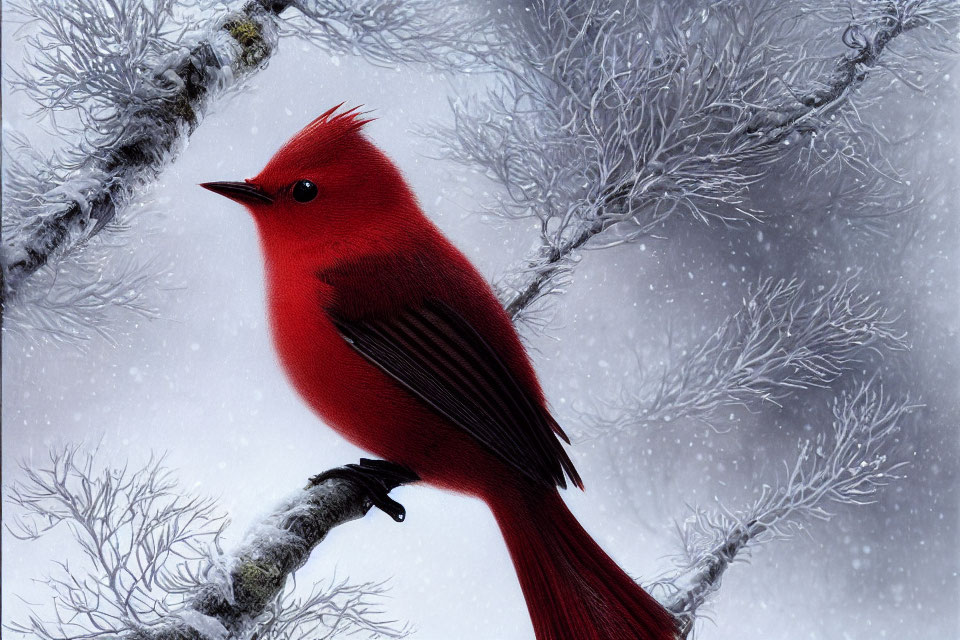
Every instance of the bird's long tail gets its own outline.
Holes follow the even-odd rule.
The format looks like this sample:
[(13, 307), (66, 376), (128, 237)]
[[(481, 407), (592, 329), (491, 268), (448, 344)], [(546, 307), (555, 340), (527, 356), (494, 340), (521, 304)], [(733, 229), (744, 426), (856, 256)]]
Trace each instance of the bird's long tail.
[(628, 576), (594, 541), (570, 512), (556, 490), (536, 489), (530, 491), (502, 491), (487, 498), (507, 544), (523, 591), (538, 640), (674, 640), (677, 636), (676, 621), (667, 611)]

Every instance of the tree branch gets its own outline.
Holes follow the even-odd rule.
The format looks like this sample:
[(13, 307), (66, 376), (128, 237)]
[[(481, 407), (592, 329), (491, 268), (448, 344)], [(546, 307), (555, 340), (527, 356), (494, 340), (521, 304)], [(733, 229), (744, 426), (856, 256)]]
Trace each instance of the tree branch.
[(90, 566), (71, 567), (61, 562), (62, 573), (52, 575), (45, 581), (54, 594), (55, 619), (50, 621), (34, 610), (27, 621), (8, 624), (8, 629), (44, 640), (94, 640), (104, 635), (131, 640), (165, 640), (256, 636), (262, 640), (282, 640), (287, 632), (302, 626), (317, 626), (329, 637), (363, 631), (387, 638), (401, 638), (408, 632), (370, 609), (371, 600), (382, 592), (380, 585), (336, 582), (300, 601), (293, 601), (286, 584), (333, 527), (363, 517), (373, 504), (393, 503), (385, 494), (399, 484), (416, 480), (416, 476), (401, 468), (369, 461), (330, 471), (314, 479), (255, 526), (238, 549), (227, 555), (220, 550), (220, 538), (226, 523), (212, 501), (187, 495), (158, 459), (152, 459), (143, 467), (132, 472), (125, 466), (102, 469), (96, 461), (96, 451), (85, 455), (74, 446), (51, 451), (49, 467), (22, 466), (25, 479), (12, 487), (6, 499), (19, 509), (7, 526), (13, 537), (36, 541), (57, 527), (68, 526)]
[(630, 429), (639, 430), (658, 427), (686, 418), (709, 423), (719, 408), (737, 405), (756, 410), (766, 402), (779, 406), (780, 401), (799, 390), (827, 387), (843, 373), (862, 363), (870, 350), (878, 354), (907, 348), (904, 335), (897, 332), (887, 311), (867, 294), (859, 292), (853, 275), (813, 293), (805, 293), (803, 283), (797, 280), (763, 280), (747, 292), (741, 309), (721, 322), (717, 330), (672, 366), (667, 367), (653, 386), (636, 385), (635, 391), (624, 390), (624, 396), (609, 411), (585, 415), (586, 434), (595, 436)]
[[(496, 87), (481, 100), (453, 102), (455, 125), (439, 134), (451, 159), (482, 168), (507, 190), (494, 213), (506, 217), (537, 217), (541, 222), (541, 250), (522, 270), (511, 275), (503, 286), (510, 314), (516, 318), (531, 302), (562, 288), (569, 258), (585, 247), (621, 244), (647, 236), (681, 210), (699, 221), (729, 224), (752, 220), (761, 213), (744, 206), (746, 192), (775, 163), (793, 155), (803, 137), (819, 148), (806, 160), (825, 164), (831, 157), (872, 170), (869, 160), (846, 152), (824, 153), (819, 150), (831, 140), (845, 147), (851, 135), (815, 135), (854, 126), (841, 115), (896, 37), (925, 25), (947, 40), (960, 12), (955, 3), (900, 1), (863, 4), (864, 15), (839, 38), (853, 50), (827, 62), (805, 52), (806, 31), (797, 32), (796, 17), (780, 2), (717, 3), (690, 9), (604, 1), (588, 4), (558, 1), (536, 3), (525, 29), (504, 38), (514, 50), (496, 63), (501, 73)], [(787, 81), (806, 85), (794, 90)]]
[(674, 574), (655, 583), (665, 606), (681, 619), (692, 621), (700, 608), (719, 589), (724, 572), (751, 547), (770, 540), (785, 539), (802, 530), (806, 521), (831, 519), (830, 505), (861, 505), (871, 503), (879, 488), (902, 477), (897, 473), (906, 464), (893, 455), (903, 417), (917, 407), (906, 398), (894, 400), (886, 398), (881, 387), (872, 381), (834, 399), (832, 408), (833, 420), (831, 429), (818, 434), (814, 440), (800, 440), (797, 459), (792, 467), (785, 462), (787, 477), (772, 486), (764, 485), (760, 497), (746, 509), (734, 512), (720, 506), (716, 512), (697, 511), (680, 529), (684, 552), (676, 560), (678, 568)]
[[(541, 217), (543, 249), (505, 305), (515, 320), (557, 285), (571, 255), (593, 242), (626, 243), (648, 233), (680, 209), (703, 221), (733, 222), (753, 217), (741, 198), (766, 165), (785, 157), (784, 142), (822, 127), (821, 117), (843, 107), (895, 37), (932, 21), (930, 7), (956, 12), (952, 4), (885, 1), (862, 25), (847, 30), (842, 41), (854, 51), (837, 59), (827, 80), (802, 91), (770, 92), (784, 80), (768, 71), (771, 65), (794, 73), (799, 63), (775, 42), (781, 27), (766, 30), (778, 3), (764, 5), (743, 22), (721, 2), (714, 7), (729, 33), (704, 18), (694, 40), (677, 27), (693, 23), (634, 6), (628, 20), (609, 3), (567, 3), (545, 15), (516, 60), (498, 62), (509, 81), (490, 97), (494, 117), (481, 121), (458, 106), (455, 157), (485, 166), (509, 191), (508, 213)], [(292, 3), (255, 1), (214, 21), (200, 40), (184, 49), (161, 44), (165, 5), (158, 4), (157, 14), (137, 14), (140, 31), (153, 44), (123, 62), (122, 74), (145, 79), (142, 85), (106, 84), (87, 59), (98, 60), (97, 40), (89, 52), (52, 1), (34, 0), (54, 41), (78, 41), (72, 62), (40, 53), (33, 67), (42, 77), (21, 77), (24, 87), (49, 88), (57, 72), (74, 73), (86, 93), (38, 91), (42, 108), (55, 111), (64, 105), (79, 111), (85, 133), (76, 149), (42, 176), (14, 170), (15, 217), (5, 205), (4, 295), (15, 295), (30, 275), (113, 220), (136, 189), (153, 180), (195, 128), (212, 99), (264, 66), (274, 52), (282, 26), (277, 17)], [(67, 607), (95, 629), (85, 634), (52, 633), (38, 618), (13, 629), (45, 638), (91, 638), (111, 632), (130, 639), (244, 636), (275, 607), (288, 579), (334, 526), (364, 516), (377, 492), (358, 478), (331, 477), (298, 493), (280, 508), (231, 556), (202, 562), (193, 554), (187, 574), (166, 575), (126, 547), (106, 546), (99, 527), (85, 526), (86, 552), (102, 571), (94, 591), (66, 580), (54, 585)], [(885, 459), (863, 457), (888, 440), (907, 404), (890, 404), (866, 388), (835, 407), (833, 450), (821, 457), (821, 442), (803, 444), (798, 462), (781, 490), (763, 494), (753, 507), (735, 514), (699, 518), (690, 526), (684, 562), (665, 602), (677, 615), (693, 617), (732, 560), (753, 542), (779, 536), (797, 517), (823, 517), (822, 501), (855, 502), (894, 476)], [(673, 403), (701, 414), (724, 402), (775, 396), (785, 388), (822, 384), (847, 363), (850, 353), (844, 343), (828, 362), (811, 353), (790, 357), (810, 346), (772, 330), (782, 325), (797, 327), (811, 343), (856, 338), (898, 340), (868, 303), (851, 315), (865, 326), (835, 325), (795, 301), (778, 307), (769, 299), (775, 322), (733, 320), (669, 383), (677, 388)], [(483, 58), (483, 48), (462, 47), (398, 4), (390, 11), (373, 11), (384, 3), (345, 4), (299, 2), (302, 21), (293, 26), (336, 47), (355, 47), (376, 61), (441, 61), (447, 65)], [(38, 515), (39, 526), (20, 532), (34, 538), (63, 520), (104, 523), (107, 531), (138, 524), (114, 525), (85, 509), (104, 504), (88, 482), (80, 493), (58, 493), (66, 478), (56, 465), (50, 490), (66, 499), (67, 511), (44, 510), (42, 496), (23, 492), (13, 499)], [(143, 609), (138, 602), (161, 574), (168, 594), (184, 596), (163, 608)], [(734, 375), (712, 388), (685, 384), (709, 366)], [(789, 353), (754, 366), (741, 365), (785, 345)], [(730, 351), (729, 329), (747, 342)], [(661, 37), (637, 44), (640, 26), (644, 34)], [(114, 614), (102, 614), (105, 600)]]
[[(331, 478), (303, 490), (282, 505), (264, 522), (256, 526), (254, 534), (233, 555), (232, 565), (224, 583), (213, 582), (203, 587), (188, 609), (216, 629), (222, 629), (223, 637), (245, 637), (255, 626), (254, 621), (267, 611), (281, 593), (292, 574), (305, 564), (313, 550), (334, 527), (363, 517), (373, 504), (365, 487), (357, 481), (343, 478)], [(197, 640), (205, 629), (188, 624), (194, 616), (180, 613), (178, 618), (152, 629), (136, 630), (123, 636), (129, 640)], [(406, 634), (395, 633), (385, 637), (401, 637)]]
[[(25, 179), (19, 210), (5, 208), (5, 237), (3, 263), (6, 299), (15, 294), (23, 282), (56, 254), (84, 239), (96, 234), (118, 214), (135, 190), (156, 179), (159, 173), (198, 125), (209, 100), (261, 68), (274, 53), (277, 43), (277, 16), (288, 3), (265, 6), (258, 2), (250, 2), (240, 11), (230, 12), (214, 20), (203, 39), (148, 73), (147, 80), (131, 89), (117, 88), (108, 106), (87, 104), (86, 96), (46, 94), (41, 106), (51, 110), (65, 103), (82, 110), (81, 119), (99, 123), (95, 140), (86, 132), (71, 157), (49, 163), (63, 167), (40, 185)], [(65, 49), (86, 36), (95, 49), (97, 33), (88, 25), (86, 33), (70, 30), (64, 9), (39, 2), (20, 8), (24, 12), (39, 9), (38, 15), (60, 40), (57, 49)], [(84, 78), (101, 76), (95, 69), (84, 69), (78, 60), (65, 61), (61, 53), (44, 55), (34, 63), (34, 76), (54, 76), (61, 66), (79, 69), (78, 74)], [(20, 85), (28, 89), (32, 86), (42, 93), (47, 87), (42, 77), (20, 76)], [(171, 19), (170, 6), (157, 6), (156, 29)], [(130, 60), (129, 74), (137, 73), (144, 60)], [(91, 55), (86, 49), (73, 52), (77, 57)], [(161, 52), (169, 55), (172, 41)]]

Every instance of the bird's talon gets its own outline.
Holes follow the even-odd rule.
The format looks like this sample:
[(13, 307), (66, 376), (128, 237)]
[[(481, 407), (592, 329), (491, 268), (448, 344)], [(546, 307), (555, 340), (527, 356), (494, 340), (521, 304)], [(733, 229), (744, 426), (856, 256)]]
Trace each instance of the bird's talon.
[(406, 510), (401, 504), (389, 497), (388, 492), (400, 485), (419, 480), (419, 476), (408, 468), (401, 465), (382, 460), (375, 460), (362, 458), (359, 464), (348, 464), (311, 477), (308, 484), (308, 489), (332, 478), (340, 478), (354, 482), (363, 487), (372, 504), (398, 522), (405, 521)]
[(396, 522), (403, 522), (405, 519), (405, 509), (403, 505), (389, 497), (386, 493), (371, 492), (371, 501), (376, 507), (388, 515)]

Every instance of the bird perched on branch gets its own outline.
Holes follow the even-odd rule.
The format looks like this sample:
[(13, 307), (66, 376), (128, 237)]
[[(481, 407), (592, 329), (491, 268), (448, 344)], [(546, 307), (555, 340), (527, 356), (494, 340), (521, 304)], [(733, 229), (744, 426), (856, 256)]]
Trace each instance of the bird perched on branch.
[(257, 177), (241, 182), (210, 182), (201, 186), (244, 204), (255, 219), (265, 260), (271, 325), (276, 349), (292, 384), (321, 418), (354, 444), (392, 463), (409, 468), (428, 484), (478, 497), (489, 505), (503, 534), (518, 575), (538, 640), (663, 640), (676, 637), (675, 619), (607, 556), (570, 513), (557, 491), (569, 482), (582, 489), (582, 481), (559, 440), (569, 441), (549, 412), (533, 367), (511, 322), (484, 278), (427, 218), (397, 167), (361, 133), (367, 121), (356, 109), (338, 113), (336, 107), (317, 118), (281, 148)]

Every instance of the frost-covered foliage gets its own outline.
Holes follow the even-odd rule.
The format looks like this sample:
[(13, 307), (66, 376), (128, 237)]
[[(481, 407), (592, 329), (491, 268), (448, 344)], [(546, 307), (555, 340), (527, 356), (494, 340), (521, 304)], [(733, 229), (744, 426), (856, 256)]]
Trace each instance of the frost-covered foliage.
[(128, 251), (120, 242), (97, 242), (96, 246), (58, 258), (34, 277), (35, 284), (23, 292), (20, 303), (5, 311), (6, 328), (13, 334), (36, 343), (49, 341), (84, 350), (92, 338), (97, 337), (116, 345), (119, 332), (140, 326), (118, 325), (116, 314), (120, 309), (139, 319), (158, 318), (162, 313), (150, 293), (168, 287), (167, 272), (154, 261), (141, 262)]
[[(161, 459), (153, 458), (139, 468), (104, 466), (93, 454), (72, 446), (52, 451), (46, 466), (23, 465), (24, 479), (11, 488), (6, 499), (15, 512), (7, 527), (11, 534), (22, 539), (42, 541), (56, 529), (68, 528), (85, 562), (57, 562), (58, 570), (44, 580), (52, 597), (49, 605), (36, 606), (28, 619), (9, 623), (8, 631), (43, 640), (91, 640), (102, 637), (126, 637), (167, 639), (196, 637), (195, 631), (207, 638), (254, 637), (272, 640), (308, 637), (332, 638), (360, 634), (383, 638), (402, 638), (408, 629), (384, 617), (378, 603), (384, 586), (376, 583), (353, 584), (333, 577), (327, 585), (317, 585), (305, 596), (297, 596), (295, 581), (286, 579), (289, 572), (299, 566), (297, 552), (308, 553), (330, 527), (365, 513), (370, 504), (358, 499), (355, 508), (334, 509), (324, 500), (351, 498), (350, 487), (340, 488), (335, 482), (308, 490), (274, 514), (271, 523), (258, 526), (233, 555), (222, 552), (221, 539), (227, 521), (213, 500), (193, 496), (178, 484)], [(263, 577), (279, 574), (279, 589)], [(275, 555), (278, 548), (285, 550), (282, 558)]]
[(354, 585), (345, 580), (339, 582), (334, 576), (328, 585), (316, 585), (306, 596), (298, 596), (296, 580), (292, 579), (277, 599), (269, 606), (256, 625), (257, 638), (265, 640), (288, 640), (292, 638), (331, 638), (339, 636), (355, 636), (362, 632), (371, 638), (402, 638), (408, 635), (409, 629), (386, 617), (379, 601), (385, 590), (384, 585), (373, 583)]
[(11, 623), (9, 630), (44, 639), (90, 639), (157, 624), (163, 617), (182, 610), (185, 599), (197, 585), (209, 554), (216, 551), (226, 520), (211, 500), (184, 495), (182, 489), (159, 459), (152, 459), (141, 468), (103, 468), (92, 454), (70, 447), (52, 451), (46, 465), (23, 465), (25, 479), (11, 488), (6, 499), (14, 514), (7, 529), (17, 538), (41, 541), (55, 529), (69, 529), (84, 558), (84, 563), (59, 563), (59, 570), (45, 580), (52, 594), (53, 612), (34, 613), (28, 620)]
[(932, 58), (937, 50), (956, 45), (947, 27), (954, 24), (960, 10), (951, 2), (863, 2), (844, 9), (846, 23), (838, 24), (835, 3), (809, 3), (798, 10), (774, 1), (651, 4), (637, 0), (603, 0), (587, 3), (570, 0), (540, 0), (504, 29), (505, 53), (492, 60), (500, 72), (496, 85), (483, 98), (454, 100), (455, 125), (441, 135), (451, 159), (480, 167), (506, 191), (493, 212), (506, 217), (535, 217), (540, 221), (541, 249), (526, 268), (502, 284), (511, 315), (529, 311), (529, 302), (562, 288), (570, 259), (580, 248), (616, 245), (649, 235), (678, 213), (706, 223), (738, 224), (776, 213), (757, 210), (747, 204), (746, 191), (786, 158), (813, 175), (836, 162), (860, 172), (885, 170), (865, 148), (864, 131), (884, 136), (858, 117), (859, 90), (872, 67), (892, 68), (882, 56), (889, 41), (920, 26), (937, 34), (923, 39), (914, 57)]
[[(130, 242), (122, 219), (114, 218), (108, 228), (110, 232), (78, 243), (76, 251), (54, 252), (32, 278), (30, 285), (18, 291), (16, 304), (4, 304), (5, 330), (34, 342), (51, 341), (82, 348), (95, 335), (113, 343), (120, 331), (115, 314), (121, 310), (135, 317), (152, 318), (161, 315), (152, 294), (158, 290), (173, 286), (169, 271), (156, 261), (135, 255), (140, 242)], [(17, 214), (43, 205), (43, 197), (30, 195), (48, 193), (59, 181), (56, 171), (66, 160), (41, 156), (16, 135), (10, 135), (4, 150), (4, 162), (6, 169), (4, 199), (17, 213), (4, 212), (2, 229), (4, 237), (15, 237), (23, 231)], [(149, 207), (149, 203), (135, 197), (129, 202), (127, 211), (137, 211)], [(139, 241), (146, 242), (150, 239), (142, 236)]]
[(660, 427), (683, 418), (698, 420), (709, 424), (720, 408), (739, 405), (756, 410), (766, 403), (777, 404), (798, 390), (827, 386), (847, 370), (862, 362), (867, 352), (906, 348), (906, 344), (885, 309), (869, 295), (859, 291), (854, 276), (808, 292), (802, 281), (766, 279), (748, 290), (741, 309), (723, 321), (715, 332), (701, 344), (683, 353), (678, 362), (666, 368), (655, 382), (621, 389), (622, 397), (612, 404), (612, 412), (584, 417), (594, 436), (623, 430)]
[(841, 170), (812, 177), (804, 183), (805, 197), (797, 202), (794, 212), (796, 218), (805, 222), (811, 233), (817, 235), (834, 233), (838, 238), (853, 231), (867, 243), (877, 238), (889, 238), (905, 225), (909, 225), (917, 209), (934, 194), (934, 181), (917, 176), (894, 179), (878, 173), (864, 175), (858, 172)]
[(10, 9), (24, 18), (29, 17), (28, 34), (23, 40), (25, 55), (24, 70), (13, 70), (12, 87), (25, 91), (37, 106), (38, 114), (67, 112), (74, 116), (53, 123), (60, 133), (76, 135), (79, 144), (69, 150), (60, 165), (71, 170), (83, 164), (90, 152), (115, 145), (118, 138), (125, 136), (127, 128), (149, 127), (149, 123), (138, 123), (129, 119), (147, 103), (172, 98), (177, 89), (176, 83), (161, 84), (151, 73), (184, 46), (189, 16), (199, 8), (196, 3), (161, 0), (150, 2), (79, 0), (69, 4), (48, 0), (30, 0), (11, 4)]
[[(191, 28), (201, 7), (195, 3), (74, 0), (69, 3), (29, 0), (12, 8), (27, 19), (24, 69), (18, 71), (13, 85), (27, 92), (62, 143), (51, 156), (41, 156), (18, 141), (5, 150), (3, 273), (5, 308), (46, 299), (43, 293), (29, 291), (27, 279), (46, 264), (55, 270), (63, 258), (88, 246), (88, 240), (117, 219), (177, 152), (198, 122), (209, 97), (221, 93), (264, 62), (276, 43), (276, 29), (267, 12), (254, 3), (244, 12), (216, 13), (207, 33), (195, 34)], [(89, 332), (102, 331), (101, 311), (115, 302), (130, 307), (130, 296), (115, 296), (113, 288), (137, 284), (84, 278), (83, 270), (73, 270), (67, 278), (77, 285), (76, 305), (96, 312), (87, 316)], [(38, 304), (24, 316), (48, 317), (32, 326), (54, 325), (61, 306)], [(49, 281), (36, 284), (39, 289), (50, 285)]]
[[(893, 159), (896, 140), (870, 117), (896, 83), (919, 89), (915, 77), (940, 78), (957, 49), (958, 2), (806, 2), (788, 6), (776, 1), (650, 3), (610, 0), (587, 3), (559, 0), (539, 0), (518, 21), (506, 21), (506, 53), (492, 61), (500, 73), (486, 96), (452, 101), (455, 124), (440, 135), (450, 159), (480, 168), (504, 190), (491, 212), (505, 218), (534, 218), (540, 222), (540, 248), (527, 264), (509, 275), (501, 287), (502, 298), (513, 318), (528, 321), (543, 297), (563, 290), (583, 248), (604, 248), (667, 232), (674, 218), (738, 227), (780, 218), (827, 233), (831, 227), (883, 237), (920, 199)], [(805, 294), (801, 281), (765, 279), (744, 294), (743, 309), (726, 319), (704, 342), (676, 358), (653, 383), (617, 388), (621, 397), (604, 412), (587, 418), (587, 433), (597, 436), (692, 419), (710, 423), (721, 407), (772, 408), (801, 391), (833, 384), (841, 375), (876, 366), (870, 359), (907, 346), (885, 306), (863, 293), (860, 273)], [(815, 515), (825, 496), (839, 500), (867, 487), (801, 464), (777, 495), (764, 495), (753, 510), (767, 535), (751, 532), (752, 543), (775, 539), (778, 524)], [(890, 445), (907, 401), (886, 404), (866, 387), (837, 404), (833, 458)], [(668, 596), (672, 609), (691, 619), (722, 576), (713, 548), (699, 543), (686, 546), (687, 571), (699, 570), (696, 580), (674, 583)], [(764, 207), (755, 195), (769, 178), (781, 188), (774, 206)]]
[(471, 7), (458, 3), (447, 3), (430, 0), (294, 0), (289, 4), (298, 10), (285, 17), (282, 24), (285, 29), (328, 51), (359, 55), (376, 64), (394, 66), (398, 64), (424, 64), (439, 70), (467, 72), (486, 68), (486, 60), (495, 46), (492, 32)]
[(899, 470), (906, 464), (895, 455), (902, 419), (914, 408), (908, 399), (887, 399), (878, 383), (871, 381), (835, 399), (832, 408), (833, 420), (830, 429), (821, 431), (811, 439), (800, 440), (798, 456), (793, 464), (785, 462), (786, 474), (771, 485), (764, 484), (759, 490), (759, 497), (745, 509), (733, 511), (720, 507), (713, 512), (700, 508), (682, 526), (683, 553), (677, 558), (677, 573), (656, 583), (663, 593), (661, 600), (676, 614), (692, 620), (709, 595), (719, 589), (722, 575), (728, 566), (755, 545), (772, 540), (788, 538), (802, 531), (811, 520), (826, 520), (832, 518), (831, 505), (864, 505), (873, 501), (879, 488), (900, 478)]
[(16, 139), (5, 151), (2, 264), (4, 305), (33, 307), (11, 319), (27, 318), (29, 330), (55, 325), (66, 305), (45, 303), (49, 296), (29, 289), (47, 288), (50, 278), (34, 285), (27, 280), (45, 265), (57, 272), (65, 265), (77, 290), (75, 316), (86, 314), (89, 334), (107, 331), (106, 310), (113, 305), (141, 311), (131, 300), (147, 294), (140, 288), (135, 296), (117, 296), (113, 288), (139, 288), (144, 279), (120, 283), (92, 277), (60, 260), (69, 254), (86, 250), (88, 240), (129, 209), (134, 194), (141, 194), (177, 154), (214, 100), (229, 90), (237, 92), (246, 78), (265, 66), (277, 48), (280, 31), (298, 33), (328, 51), (357, 53), (379, 63), (423, 63), (445, 70), (468, 69), (481, 63), (489, 35), (466, 15), (453, 10), (438, 11), (435, 3), (426, 1), (345, 3), (329, 2), (238, 2), (226, 12), (223, 4), (205, 0), (69, 0), (22, 0), (8, 9), (26, 22), (24, 69), (16, 70), (13, 86), (26, 92), (37, 105), (37, 115), (43, 117), (63, 143), (55, 154), (41, 157)]

